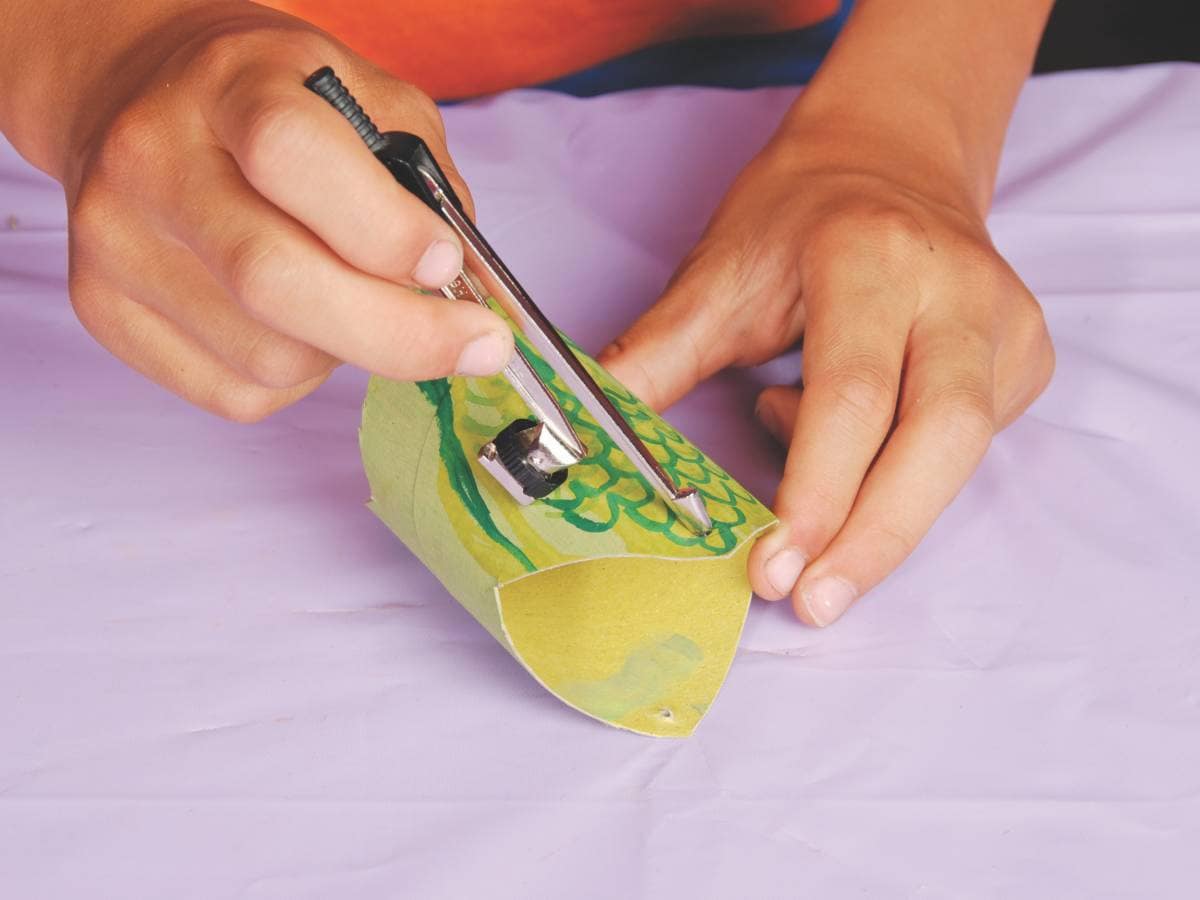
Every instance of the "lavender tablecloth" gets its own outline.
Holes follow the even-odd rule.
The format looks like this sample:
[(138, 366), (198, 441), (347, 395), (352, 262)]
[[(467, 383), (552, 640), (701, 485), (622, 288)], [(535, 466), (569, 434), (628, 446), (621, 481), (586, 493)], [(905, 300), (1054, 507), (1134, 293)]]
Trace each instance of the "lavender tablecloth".
[[(0, 148), (0, 895), (13, 898), (778, 897), (1196, 897), (1200, 878), (1200, 68), (1176, 65), (1038, 78), (1027, 87), (1010, 134), (992, 225), (997, 242), (1045, 305), (1060, 356), (1057, 380), (1029, 414), (998, 438), (977, 475), (904, 568), (830, 631), (802, 628), (783, 605), (754, 604), (726, 689), (692, 740), (661, 742), (608, 729), (561, 706), (528, 678), (367, 511), (355, 435), (365, 376), (345, 369), (312, 398), (256, 427), (229, 425), (193, 410), (116, 364), (81, 331), (66, 302), (64, 208), (57, 187)], [(595, 351), (654, 297), (736, 171), (768, 135), (793, 92), (660, 89), (585, 101), (526, 91), (446, 111), (452, 148), (475, 191), (484, 230), (555, 320)], [(756, 491), (770, 498), (782, 460), (751, 419), (756, 387), (795, 376), (795, 358), (713, 380), (673, 410), (672, 419)]]

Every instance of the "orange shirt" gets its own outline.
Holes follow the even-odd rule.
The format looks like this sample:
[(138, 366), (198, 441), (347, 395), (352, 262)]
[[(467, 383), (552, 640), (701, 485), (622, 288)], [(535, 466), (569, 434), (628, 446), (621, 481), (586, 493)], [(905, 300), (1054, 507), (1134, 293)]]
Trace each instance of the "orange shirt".
[(462, 98), (546, 81), (652, 45), (683, 38), (722, 34), (764, 34), (803, 28), (836, 14), (840, 0), (609, 0), (374, 0), (259, 0), (304, 19), (339, 38), (362, 55), (438, 99)]

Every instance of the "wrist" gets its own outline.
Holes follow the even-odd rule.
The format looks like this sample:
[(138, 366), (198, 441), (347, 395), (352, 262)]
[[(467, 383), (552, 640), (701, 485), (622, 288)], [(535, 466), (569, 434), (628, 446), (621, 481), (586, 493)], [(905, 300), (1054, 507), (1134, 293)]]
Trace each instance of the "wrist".
[(957, 195), (963, 208), (983, 217), (990, 204), (1002, 143), (1016, 97), (1027, 76), (1052, 0), (1006, 0), (986, 3), (957, 3), (944, 0), (856, 0), (852, 13), (828, 57), (783, 124), (782, 133), (800, 140), (841, 143), (839, 151), (924, 184), (930, 189)]
[(952, 120), (926, 112), (917, 124), (887, 106), (826, 104), (822, 98), (806, 93), (787, 115), (773, 141), (793, 164), (806, 171), (842, 171), (874, 176), (952, 208), (972, 219), (983, 221), (990, 203), (992, 176), (986, 168), (973, 164), (974, 155), (966, 138)]

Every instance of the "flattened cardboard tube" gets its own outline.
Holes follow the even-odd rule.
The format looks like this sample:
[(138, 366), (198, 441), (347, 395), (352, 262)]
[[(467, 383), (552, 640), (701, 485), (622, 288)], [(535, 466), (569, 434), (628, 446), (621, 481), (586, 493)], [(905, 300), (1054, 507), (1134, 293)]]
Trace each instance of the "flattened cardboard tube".
[(371, 508), (437, 576), (449, 591), (535, 679), (563, 702), (607, 724), (649, 735), (682, 737), (691, 733), (716, 697), (734, 655), (750, 599), (745, 562), (754, 538), (774, 523), (772, 513), (724, 471), (581, 352), (578, 357), (675, 482), (695, 485), (704, 497), (714, 528), (699, 535), (662, 501), (620, 449), (540, 357), (525, 344), (526, 354), (589, 449), (552, 494), (527, 505), (520, 504), (479, 464), (478, 451), (508, 423), (525, 415), (525, 404), (504, 378), (461, 378), (406, 384), (372, 378), (364, 408), (360, 436), (364, 464), (372, 492)]

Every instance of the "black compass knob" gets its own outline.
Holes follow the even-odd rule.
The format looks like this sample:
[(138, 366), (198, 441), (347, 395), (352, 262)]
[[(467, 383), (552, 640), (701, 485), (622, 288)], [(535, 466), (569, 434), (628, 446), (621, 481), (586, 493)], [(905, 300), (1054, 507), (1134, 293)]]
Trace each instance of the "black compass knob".
[(493, 441), (497, 458), (518, 483), (526, 495), (534, 499), (540, 499), (550, 494), (565, 482), (568, 470), (564, 468), (548, 474), (530, 461), (530, 450), (536, 443), (537, 429), (544, 427), (530, 419), (516, 419), (502, 430)]

